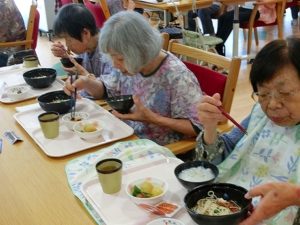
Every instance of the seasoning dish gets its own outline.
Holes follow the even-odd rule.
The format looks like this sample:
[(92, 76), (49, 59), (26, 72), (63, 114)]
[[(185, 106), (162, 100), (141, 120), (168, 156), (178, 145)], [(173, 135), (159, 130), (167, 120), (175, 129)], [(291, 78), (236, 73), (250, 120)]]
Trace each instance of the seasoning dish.
[(99, 137), (101, 134), (103, 129), (98, 121), (94, 120), (85, 120), (87, 121), (83, 121), (76, 123), (75, 124), (73, 127), (74, 132), (81, 138), (84, 139), (91, 139)]
[(143, 178), (140, 178), (132, 181), (127, 184), (126, 189), (126, 193), (133, 202), (138, 205), (143, 204), (150, 205), (154, 205), (162, 201), (168, 189), (168, 184), (164, 180), (154, 177), (147, 177)]
[(30, 70), (24, 73), (23, 72), (23, 77), (26, 83), (30, 86), (37, 89), (41, 88), (45, 88), (48, 87), (55, 81), (57, 74), (56, 70), (51, 68), (38, 68), (36, 69)]
[(190, 190), (198, 186), (211, 183), (215, 180), (219, 173), (219, 171), (217, 167), (213, 164), (206, 161), (188, 161), (190, 162), (185, 162), (177, 166), (174, 171), (176, 177), (181, 184), (188, 190)]
[[(225, 225), (238, 225), (241, 221), (247, 217), (248, 213), (251, 209), (251, 199), (247, 199), (243, 196), (247, 193), (247, 190), (242, 187), (233, 184), (227, 183), (216, 183), (214, 184), (210, 184), (199, 186), (188, 192), (184, 198), (184, 202), (188, 213), (195, 222), (200, 225), (216, 225), (220, 224)], [(197, 202), (201, 199), (202, 202)]]
[(62, 118), (62, 122), (71, 130), (73, 131), (73, 128), (75, 124), (81, 121), (84, 121), (88, 119), (89, 117), (89, 113), (85, 112), (75, 112), (74, 118), (72, 120), (72, 116), (71, 113), (69, 113), (65, 114)]
[(14, 101), (20, 100), (26, 98), (26, 96), (29, 90), (30, 90), (29, 86), (25, 85), (16, 85), (18, 86), (14, 86), (8, 87), (6, 88), (5, 91), (8, 97), (9, 98)]

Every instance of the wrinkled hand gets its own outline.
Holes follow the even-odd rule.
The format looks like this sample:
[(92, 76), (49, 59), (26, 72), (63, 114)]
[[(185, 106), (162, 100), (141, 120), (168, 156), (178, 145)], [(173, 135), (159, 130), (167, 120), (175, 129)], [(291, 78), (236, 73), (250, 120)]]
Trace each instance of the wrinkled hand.
[(297, 191), (297, 186), (289, 183), (277, 182), (272, 182), (274, 183), (269, 183), (261, 185), (255, 187), (251, 190), (245, 195), (246, 198), (250, 198), (254, 197), (261, 196), (261, 199), (258, 206), (255, 209), (251, 216), (245, 220), (239, 225), (256, 225), (264, 220), (269, 218), (273, 216), (285, 208), (289, 206), (298, 204), (300, 204), (296, 202), (299, 198)]
[(134, 108), (132, 112), (127, 114), (122, 114), (114, 110), (112, 111), (113, 115), (114, 115), (120, 119), (125, 120), (130, 120), (144, 122), (153, 123), (157, 117), (158, 115), (147, 108), (143, 105), (138, 96), (133, 96), (134, 104)]
[(67, 50), (64, 45), (60, 42), (56, 42), (52, 44), (51, 49), (52, 54), (57, 57), (68, 57), (67, 52)]
[(226, 118), (225, 118), (217, 107), (222, 105), (220, 94), (217, 93), (212, 96), (204, 95), (201, 101), (198, 105), (198, 114), (200, 123), (202, 124), (205, 129), (216, 129), (217, 127), (218, 122), (220, 122), (226, 120)]
[[(73, 75), (73, 82), (71, 85), (71, 81), (70, 77), (65, 81), (64, 88), (63, 87), (64, 92), (68, 95), (71, 95), (74, 91), (75, 93), (75, 88), (79, 91), (85, 89), (86, 80), (89, 79), (85, 76), (79, 76), (77, 80), (75, 80), (75, 75)], [(75, 97), (80, 98), (80, 96), (79, 94)]]

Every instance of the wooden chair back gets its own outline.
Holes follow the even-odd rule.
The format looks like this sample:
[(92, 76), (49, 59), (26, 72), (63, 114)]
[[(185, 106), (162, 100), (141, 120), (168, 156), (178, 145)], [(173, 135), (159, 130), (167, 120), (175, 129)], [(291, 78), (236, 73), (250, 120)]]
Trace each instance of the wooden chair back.
[(168, 33), (163, 32), (162, 34), (161, 32), (162, 42), (162, 49), (166, 50), (167, 52), (169, 44), (169, 40), (170, 38)]
[[(223, 74), (206, 67), (186, 61), (184, 61), (185, 65), (194, 73), (198, 80), (202, 90), (205, 94), (212, 95), (215, 93), (220, 93), (222, 100), (222, 105), (224, 109), (227, 113), (230, 113), (231, 108), (236, 87), (238, 76), (240, 70), (241, 58), (227, 58), (223, 56), (217, 54), (181, 44), (176, 42), (176, 40), (171, 40), (169, 43), (169, 51), (175, 55), (179, 57), (183, 56), (190, 59), (190, 58), (211, 64), (228, 71), (228, 74)], [(192, 149), (195, 148), (195, 139), (181, 141), (167, 145), (165, 146), (172, 150), (176, 154), (183, 153)], [(223, 132), (227, 131), (233, 127), (226, 121), (218, 126), (219, 132)]]
[(30, 11), (27, 24), (26, 37), (26, 39), (25, 40), (21, 40), (10, 42), (1, 42), (0, 44), (0, 48), (3, 47), (8, 48), (6, 47), (11, 47), (24, 46), (24, 49), (34, 49), (36, 48), (39, 30), (39, 23), (40, 17), (39, 13), (37, 9), (37, 5), (35, 4), (34, 4), (30, 6)]

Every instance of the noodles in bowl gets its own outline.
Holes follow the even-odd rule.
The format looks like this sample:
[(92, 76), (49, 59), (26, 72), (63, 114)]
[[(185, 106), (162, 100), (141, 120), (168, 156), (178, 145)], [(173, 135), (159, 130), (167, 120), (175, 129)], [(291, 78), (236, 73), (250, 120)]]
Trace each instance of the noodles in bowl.
[(212, 216), (222, 216), (231, 214), (236, 213), (241, 211), (241, 208), (235, 201), (231, 200), (226, 200), (222, 198), (218, 198), (214, 193), (212, 190), (207, 192), (208, 197), (203, 198), (197, 201), (197, 203), (192, 209), (195, 213), (200, 214)]
[(246, 218), (251, 207), (251, 200), (244, 197), (247, 190), (242, 187), (233, 184), (225, 183), (216, 183), (212, 184), (209, 184), (197, 187), (192, 190), (188, 192), (184, 199), (186, 209), (191, 217), (197, 224), (214, 225), (222, 224), (223, 225), (238, 225), (242, 220)]

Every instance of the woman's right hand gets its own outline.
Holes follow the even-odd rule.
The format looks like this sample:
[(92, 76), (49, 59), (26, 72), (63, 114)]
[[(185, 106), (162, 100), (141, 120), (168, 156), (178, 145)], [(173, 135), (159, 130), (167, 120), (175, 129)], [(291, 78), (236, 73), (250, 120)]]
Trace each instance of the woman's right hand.
[(216, 130), (217, 126), (217, 124), (225, 119), (226, 119), (222, 114), (218, 107), (222, 105), (220, 94), (217, 93), (212, 96), (205, 95), (203, 96), (201, 101), (198, 106), (198, 114), (200, 123), (202, 124), (205, 130), (209, 130), (212, 131)]
[(52, 44), (51, 49), (52, 54), (57, 57), (68, 57), (67, 52), (67, 50), (64, 45), (60, 42), (56, 42)]

